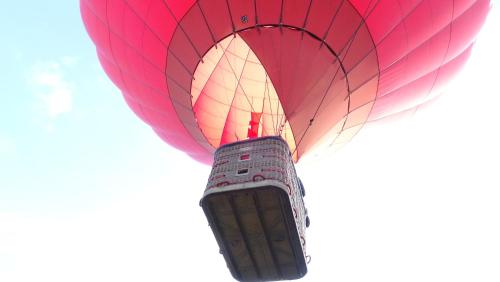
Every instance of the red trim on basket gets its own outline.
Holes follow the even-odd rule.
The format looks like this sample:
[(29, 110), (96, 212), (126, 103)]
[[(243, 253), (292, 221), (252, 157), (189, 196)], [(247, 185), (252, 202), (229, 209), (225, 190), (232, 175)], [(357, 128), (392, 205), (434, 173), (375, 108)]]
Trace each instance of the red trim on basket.
[(230, 184), (231, 183), (227, 181), (223, 181), (223, 182), (218, 183), (214, 186), (219, 187), (221, 187), (226, 186)]
[(211, 180), (212, 181), (222, 178), (226, 177), (226, 175), (225, 174), (221, 174), (219, 175), (213, 176)]
[[(254, 182), (262, 181), (266, 179), (263, 175), (257, 174), (255, 175), (254, 175), (252, 179), (253, 179)], [(256, 180), (259, 178), (261, 180)]]
[(226, 164), (230, 161), (228, 160), (224, 160), (219, 162), (215, 164), (214, 163), (214, 168), (219, 166), (222, 165)]

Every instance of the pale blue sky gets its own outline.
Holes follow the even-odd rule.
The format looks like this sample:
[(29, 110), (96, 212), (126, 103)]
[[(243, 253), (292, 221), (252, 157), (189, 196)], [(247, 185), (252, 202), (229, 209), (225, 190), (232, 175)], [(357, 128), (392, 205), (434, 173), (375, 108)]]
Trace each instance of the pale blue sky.
[(0, 51), (3, 67), (0, 71), (0, 90), (2, 101), (0, 132), (0, 211), (28, 211), (47, 212), (83, 208), (94, 204), (95, 199), (114, 192), (115, 187), (102, 184), (113, 174), (126, 174), (130, 171), (139, 170), (145, 164), (135, 164), (130, 160), (156, 150), (165, 150), (165, 146), (156, 142), (150, 146), (142, 146), (153, 134), (127, 109), (118, 91), (105, 76), (96, 59), (95, 49), (84, 30), (80, 17), (78, 4), (71, 1), (32, 1), (32, 3), (20, 5), (15, 2), (4, 3), (0, 13), (0, 33), (3, 37)]
[[(210, 168), (199, 164), (165, 144), (129, 110), (117, 90), (101, 70), (93, 46), (81, 22), (77, 1), (4, 1), (0, 10), (0, 63), (0, 222), (0, 281), (183, 281), (187, 280), (232, 281), (202, 212), (198, 205)], [(498, 125), (500, 121), (500, 89), (498, 83), (500, 15), (493, 9), (487, 24), (480, 36), (469, 63), (441, 100), (406, 123), (366, 131), (336, 155), (300, 164), (297, 169), (309, 191), (306, 200), (312, 221), (308, 236), (308, 249), (313, 258), (306, 281), (499, 281), (500, 249), (500, 184), (498, 173), (500, 155)]]

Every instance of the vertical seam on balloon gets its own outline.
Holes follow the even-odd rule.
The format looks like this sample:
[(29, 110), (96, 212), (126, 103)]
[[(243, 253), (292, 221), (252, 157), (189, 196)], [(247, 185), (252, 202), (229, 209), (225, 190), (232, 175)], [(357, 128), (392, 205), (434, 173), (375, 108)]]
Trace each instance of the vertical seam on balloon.
[[(144, 50), (144, 40), (145, 32), (146, 28), (145, 27), (146, 25), (144, 21), (142, 21), (143, 27), (141, 37), (141, 48), (143, 52)], [(143, 60), (141, 62), (141, 66), (143, 75), (145, 75), (145, 62), (144, 57)], [(152, 2), (150, 2), (147, 9), (147, 13), (148, 15), (150, 10), (151, 4)], [(138, 102), (139, 106), (140, 105), (142, 111), (143, 107), (142, 104)], [(122, 22), (122, 29), (125, 30), (124, 26), (124, 22)], [(126, 2), (128, 6), (128, 3), (126, 0), (123, 2)], [(143, 113), (144, 114), (145, 114), (144, 110)], [(131, 10), (133, 10), (132, 8)], [(138, 18), (140, 18), (139, 16)]]
[[(111, 40), (111, 32), (112, 32), (109, 24), (108, 9), (109, 4), (109, 0), (106, 0), (106, 26), (108, 30), (108, 34), (109, 46), (111, 53), (112, 58), (114, 63), (120, 74), (120, 79), (121, 77), (123, 87), (126, 89), (127, 93), (131, 92), (130, 91), (127, 84), (124, 79), (123, 72), (121, 68), (118, 64), (112, 47)], [(145, 114), (143, 110), (141, 105), (138, 103), (137, 104), (139, 107), (138, 111), (139, 110), (145, 118)], [(122, 26), (123, 24), (123, 18), (122, 20)]]
[(307, 11), (305, 17), (304, 22), (302, 28), (302, 30), (304, 30), (306, 25), (307, 25), (308, 20), (309, 16), (309, 15), (313, 1), (314, 0), (310, 0)]
[[(192, 41), (190, 37), (184, 29), (180, 22), (176, 17), (172, 10), (171, 10), (169, 6), (165, 0), (162, 1), (162, 2), (169, 12), (174, 20), (176, 21), (177, 26), (183, 33), (186, 37), (188, 41), (198, 56), (201, 61), (203, 62), (203, 58), (197, 49), (195, 45)], [(170, 45), (169, 46), (170, 48)]]
[(106, 2), (106, 25), (108, 32), (108, 36), (109, 46), (111, 53), (111, 57), (112, 55), (113, 62), (116, 66), (120, 73), (120, 76), (122, 80), (122, 82), (125, 87), (128, 91), (128, 88), (123, 77), (122, 71), (120, 67), (117, 63), (116, 59), (111, 42), (111, 29), (109, 25), (108, 10), (109, 0), (105, 0)]
[(284, 0), (281, 0), (280, 15), (279, 21), (280, 27), (283, 23), (283, 16), (284, 4)]
[[(451, 43), (452, 37), (453, 28), (453, 24), (455, 20), (454, 18), (455, 8), (455, 0), (453, 0), (452, 3), (452, 13), (450, 25), (448, 42), (446, 50), (441, 61), (440, 65), (437, 70), (431, 87), (428, 92), (425, 96), (424, 100), (425, 100), (429, 97), (433, 90), (435, 86), (439, 76), (440, 71), (448, 55)], [(419, 107), (420, 106), (417, 106), (417, 111)], [(470, 6), (473, 7), (474, 5)]]
[(230, 0), (225, 0), (227, 9), (230, 17), (232, 28), (233, 33), (235, 36), (236, 31), (234, 22), (232, 13), (230, 8), (229, 1)]
[(258, 21), (257, 4), (257, 0), (254, 0), (254, 8), (255, 24), (257, 26), (259, 24)]
[[(406, 42), (406, 49), (408, 49), (409, 45), (408, 30), (406, 24), (406, 18), (403, 14), (403, 12), (400, 0), (397, 0), (397, 3), (399, 7), (401, 15), (401, 21), (397, 25), (402, 24), (402, 28), (403, 26)], [(426, 3), (428, 2), (423, 1)]]
[(331, 28), (335, 20), (336, 19), (341, 8), (344, 5), (345, 1), (346, 0), (342, 0), (342, 1), (335, 11), (334, 15), (331, 20), (327, 29), (325, 32), (324, 37), (323, 35), (322, 40), (320, 44), (320, 48), (325, 44), (325, 40), (328, 35)]
[(200, 4), (199, 5), (199, 1), (196, 2), (196, 3), (198, 7), (199, 8), (203, 18), (204, 22), (208, 29), (212, 39), (213, 43), (215, 47), (216, 49), (217, 47), (217, 43), (213, 33), (208, 23), (207, 19), (203, 10)]

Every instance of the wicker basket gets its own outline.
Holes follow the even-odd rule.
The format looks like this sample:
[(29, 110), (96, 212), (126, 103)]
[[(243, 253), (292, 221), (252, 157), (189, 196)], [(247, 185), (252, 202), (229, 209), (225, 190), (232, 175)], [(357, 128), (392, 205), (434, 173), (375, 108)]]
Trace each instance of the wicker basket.
[(264, 137), (224, 145), (216, 151), (212, 170), (201, 204), (224, 257), (233, 276), (239, 281), (256, 281), (298, 279), (307, 273), (305, 235), (307, 215), (303, 200), (303, 186), (297, 177), (289, 148), (286, 142), (279, 137)]

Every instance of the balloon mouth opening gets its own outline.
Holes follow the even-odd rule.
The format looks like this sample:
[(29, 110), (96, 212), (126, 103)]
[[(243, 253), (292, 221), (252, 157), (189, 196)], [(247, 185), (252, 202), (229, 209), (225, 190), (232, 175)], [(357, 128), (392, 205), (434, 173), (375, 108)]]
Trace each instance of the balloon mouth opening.
[(216, 149), (225, 144), (258, 137), (269, 136), (281, 136), (288, 144), (294, 155), (294, 159), (297, 160), (295, 139), (278, 94), (266, 69), (255, 53), (239, 33), (235, 33), (228, 36), (217, 43), (207, 52), (199, 62), (193, 75), (193, 80), (191, 86), (191, 103), (198, 125), (210, 144)]

